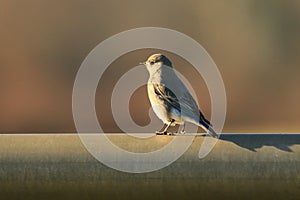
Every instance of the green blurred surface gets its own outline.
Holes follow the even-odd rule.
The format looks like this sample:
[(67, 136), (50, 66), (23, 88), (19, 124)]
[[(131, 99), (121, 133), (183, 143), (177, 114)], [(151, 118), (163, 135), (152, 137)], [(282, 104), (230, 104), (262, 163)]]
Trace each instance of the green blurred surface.
[[(0, 135), (0, 199), (299, 199), (300, 193), (300, 134), (238, 135), (224, 134), (207, 157), (201, 160), (197, 157), (199, 149), (204, 137), (196, 137), (188, 151), (178, 160), (167, 167), (154, 172), (139, 174), (133, 174), (120, 172), (103, 165), (95, 159), (86, 151), (77, 135)], [(123, 135), (110, 135), (111, 140), (123, 148), (130, 147), (132, 151), (147, 151), (165, 144), (173, 138), (169, 136), (157, 136), (150, 140), (142, 141), (148, 145), (133, 145), (134, 141)]]

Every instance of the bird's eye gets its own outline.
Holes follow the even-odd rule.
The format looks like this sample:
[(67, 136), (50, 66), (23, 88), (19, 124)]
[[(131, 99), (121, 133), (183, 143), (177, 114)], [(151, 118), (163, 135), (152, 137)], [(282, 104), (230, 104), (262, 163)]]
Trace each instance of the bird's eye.
[(150, 65), (152, 65), (156, 62), (152, 61), (151, 60)]

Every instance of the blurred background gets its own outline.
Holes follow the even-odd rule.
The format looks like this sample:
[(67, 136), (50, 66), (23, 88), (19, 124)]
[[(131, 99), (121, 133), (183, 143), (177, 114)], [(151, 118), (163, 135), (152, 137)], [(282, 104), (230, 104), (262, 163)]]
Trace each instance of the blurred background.
[[(151, 26), (170, 28), (188, 35), (197, 41), (206, 49), (217, 65), (223, 78), (227, 93), (228, 109), (224, 132), (300, 132), (300, 94), (299, 90), (300, 82), (300, 1), (296, 0), (258, 0), (198, 1), (182, 1), (178, 0), (168, 1), (157, 0), (147, 1), (94, 1), (78, 0), (68, 1), (42, 0), (0, 0), (0, 133), (33, 132), (76, 132), (72, 116), (72, 89), (76, 74), (82, 62), (89, 52), (103, 40), (122, 31), (138, 27)], [(110, 97), (111, 89), (121, 75), (158, 50), (149, 49), (132, 52), (122, 56), (111, 64), (100, 81), (96, 97), (97, 107), (100, 122), (107, 131), (118, 131), (110, 110)], [(209, 118), (210, 114), (210, 101), (207, 89), (201, 77), (196, 75), (186, 61), (168, 52), (163, 52), (173, 60), (174, 67), (189, 77), (198, 95), (202, 110)], [(147, 124), (149, 104), (145, 87), (140, 87), (132, 97), (130, 108), (133, 119), (139, 124)]]

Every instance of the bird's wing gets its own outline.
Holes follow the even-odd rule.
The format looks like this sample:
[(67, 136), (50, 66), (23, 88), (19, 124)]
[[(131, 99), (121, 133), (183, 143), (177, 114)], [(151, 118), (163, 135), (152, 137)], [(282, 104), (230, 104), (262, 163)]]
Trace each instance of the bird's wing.
[(181, 100), (180, 98), (180, 102), (184, 102), (182, 103), (186, 106), (188, 105), (189, 112), (193, 112), (191, 113), (195, 116), (198, 116), (199, 118), (199, 122), (202, 123), (200, 122), (205, 122), (206, 124), (211, 125), (210, 121), (205, 118), (205, 117), (198, 107), (197, 103), (196, 102), (189, 92), (186, 92), (185, 95), (184, 94)]
[(155, 93), (159, 96), (159, 98), (163, 100), (167, 105), (172, 107), (183, 113), (189, 113), (193, 115), (199, 116), (198, 106), (197, 105), (193, 98), (189, 93), (187, 89), (185, 90), (181, 90), (184, 88), (179, 89), (178, 93), (176, 90), (176, 94), (163, 84), (153, 84)]
[(180, 101), (180, 105), (183, 105), (184, 108), (187, 109), (187, 115), (193, 115), (194, 117), (198, 117), (200, 123), (203, 122), (209, 125), (211, 125), (210, 121), (205, 118), (203, 114), (199, 109), (197, 104), (196, 103), (196, 102), (189, 92), (187, 92), (179, 99)]
[(203, 121), (210, 126), (210, 122), (205, 118), (203, 114), (199, 109), (194, 99), (186, 88), (183, 86), (184, 88), (181, 87), (182, 91), (178, 92), (177, 96), (167, 87), (163, 84), (153, 84), (154, 90), (154, 91), (158, 97), (164, 101), (169, 108), (172, 108), (178, 110), (182, 114), (188, 116), (192, 118), (199, 118), (199, 122)]
[(153, 84), (154, 91), (156, 95), (158, 95), (159, 98), (164, 101), (168, 108), (174, 108), (178, 110), (179, 112), (181, 109), (181, 107), (178, 100), (177, 96), (168, 88), (163, 84)]

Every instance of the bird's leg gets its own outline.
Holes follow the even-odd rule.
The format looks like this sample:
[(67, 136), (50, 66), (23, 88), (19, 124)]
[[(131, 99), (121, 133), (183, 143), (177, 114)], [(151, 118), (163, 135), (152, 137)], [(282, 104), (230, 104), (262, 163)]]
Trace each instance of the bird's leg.
[(167, 125), (165, 129), (161, 132), (160, 131), (156, 131), (156, 134), (159, 135), (167, 135), (167, 130), (175, 120), (173, 118)]
[(180, 132), (181, 134), (185, 134), (185, 122), (183, 122), (183, 127), (181, 131)]

